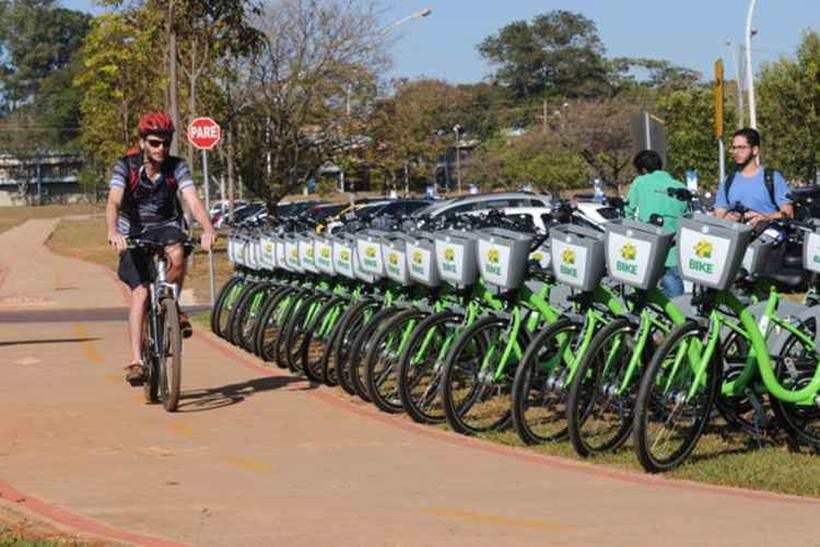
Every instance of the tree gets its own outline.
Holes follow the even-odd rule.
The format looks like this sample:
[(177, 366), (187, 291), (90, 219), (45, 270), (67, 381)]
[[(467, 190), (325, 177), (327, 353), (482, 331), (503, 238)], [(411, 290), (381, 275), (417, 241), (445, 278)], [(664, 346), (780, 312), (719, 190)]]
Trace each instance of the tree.
[(535, 17), (531, 23), (517, 21), (503, 27), (498, 33), (485, 38), (478, 47), (479, 53), (492, 64), (499, 66), (494, 77), (508, 88), (518, 100), (535, 96), (548, 95), (577, 98), (603, 97), (611, 92), (607, 77), (608, 66), (605, 56), (605, 49), (598, 35), (595, 23), (583, 15), (563, 10), (557, 10)]
[[(714, 131), (714, 107), (713, 94), (710, 88), (701, 86), (695, 89), (675, 91), (662, 97), (657, 104), (661, 115), (664, 119), (667, 132), (668, 152), (666, 170), (673, 174), (682, 173), (689, 169), (694, 169), (698, 171), (700, 179), (711, 185), (718, 183), (718, 146)], [(727, 120), (733, 119), (733, 108), (730, 102), (726, 102), (724, 115)]]
[[(374, 75), (384, 66), (375, 5), (368, 2), (355, 3), (335, 0), (283, 0), (271, 6), (259, 24), (265, 35), (265, 44), (251, 59), (237, 66), (228, 82), (233, 90), (229, 98), (229, 138), (235, 130), (237, 165), (244, 184), (256, 195), (271, 204), (316, 176), (321, 166), (330, 161), (340, 160), (367, 145), (366, 126), (370, 117), (369, 94), (363, 91), (375, 89)], [(226, 143), (230, 155), (231, 144)]]
[(816, 180), (820, 149), (820, 34), (816, 32), (806, 32), (798, 49), (796, 59), (783, 59), (762, 68), (757, 86), (760, 126), (763, 133), (763, 154), (765, 162), (781, 170), (787, 178), (810, 182)]
[(84, 13), (59, 7), (54, 0), (13, 0), (0, 4), (0, 42), (4, 51), (4, 64), (0, 77), (6, 110), (11, 111), (32, 101), (36, 96), (44, 80), (53, 72), (69, 65), (89, 28), (90, 16)]
[(569, 102), (552, 116), (548, 118), (547, 123), (556, 139), (565, 151), (577, 153), (587, 164), (595, 176), (603, 180), (617, 184), (625, 182), (625, 170), (630, 164), (636, 144), (631, 133), (630, 117), (638, 109), (636, 105), (621, 99), (611, 99), (596, 101), (575, 101)]
[(127, 148), (135, 143), (137, 119), (142, 113), (155, 110), (163, 101), (166, 78), (163, 67), (156, 62), (157, 28), (163, 14), (144, 10), (128, 10), (104, 14), (94, 19), (92, 28), (83, 45), (85, 68), (74, 82), (83, 91), (82, 109), (82, 139), (89, 163), (101, 170), (107, 169)]
[(564, 188), (574, 188), (587, 179), (589, 170), (582, 158), (577, 154), (565, 150), (559, 145), (550, 130), (540, 127), (536, 127), (518, 137), (500, 136), (484, 143), (471, 157), (467, 170), (467, 177), (478, 182), (484, 188), (501, 187), (512, 190), (517, 190), (527, 183), (532, 183), (537, 188), (555, 193)]

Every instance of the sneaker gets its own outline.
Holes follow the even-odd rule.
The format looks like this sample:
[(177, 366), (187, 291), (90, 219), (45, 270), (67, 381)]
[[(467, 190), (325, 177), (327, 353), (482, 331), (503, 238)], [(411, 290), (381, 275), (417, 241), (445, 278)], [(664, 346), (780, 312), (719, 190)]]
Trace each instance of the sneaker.
[(134, 362), (126, 367), (125, 366), (126, 374), (125, 380), (133, 387), (141, 386), (145, 380), (145, 372), (144, 367), (141, 362)]

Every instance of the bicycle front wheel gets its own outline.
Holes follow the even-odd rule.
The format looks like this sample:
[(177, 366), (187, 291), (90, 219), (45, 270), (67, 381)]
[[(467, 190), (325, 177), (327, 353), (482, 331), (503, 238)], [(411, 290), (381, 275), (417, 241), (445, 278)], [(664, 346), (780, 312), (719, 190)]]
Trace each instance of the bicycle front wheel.
[(527, 348), (515, 376), (512, 391), (512, 414), (514, 428), (523, 442), (529, 445), (565, 440), (567, 434), (566, 410), (567, 396), (567, 384), (574, 355), (573, 349), (581, 328), (580, 324), (564, 317), (540, 331)]
[(722, 375), (722, 358), (717, 350), (703, 371), (700, 364), (701, 356), (699, 349), (707, 338), (707, 328), (690, 321), (674, 328), (665, 341), (654, 354), (641, 381), (635, 408), (634, 441), (637, 458), (646, 471), (654, 473), (668, 471), (682, 464), (695, 449), (709, 418), (719, 388)]
[(166, 411), (173, 412), (177, 411), (180, 393), (182, 340), (177, 303), (172, 297), (161, 300), (161, 308), (164, 338), (163, 342), (165, 351), (159, 356), (159, 392), (162, 403)]
[(507, 363), (504, 371), (500, 369), (507, 338), (510, 334), (510, 320), (498, 317), (486, 317), (477, 321), (460, 336), (447, 359), (443, 374), (443, 404), (447, 421), (453, 430), (466, 435), (470, 435), (502, 428), (508, 424), (510, 419), (510, 395), (512, 380), (511, 374), (515, 369)]
[(618, 317), (602, 328), (592, 340), (577, 369), (568, 395), (567, 410), (568, 429), (570, 441), (578, 454), (585, 457), (618, 449), (628, 437), (632, 427), (635, 398), (640, 378), (638, 370), (629, 370), (629, 365), (635, 350), (635, 328), (628, 320)]

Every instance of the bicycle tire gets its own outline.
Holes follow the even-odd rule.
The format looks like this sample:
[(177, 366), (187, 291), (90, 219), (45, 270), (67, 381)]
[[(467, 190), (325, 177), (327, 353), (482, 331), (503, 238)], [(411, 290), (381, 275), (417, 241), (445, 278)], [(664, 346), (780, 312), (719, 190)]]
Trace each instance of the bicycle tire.
[(143, 384), (143, 392), (146, 402), (150, 404), (155, 404), (160, 403), (157, 365), (153, 349), (153, 340), (151, 336), (150, 322), (150, 313), (147, 309), (143, 317), (142, 326), (141, 356), (145, 371), (146, 378)]
[(274, 289), (269, 283), (259, 283), (250, 290), (244, 293), (243, 298), (237, 305), (237, 310), (232, 327), (232, 338), (236, 346), (249, 352), (253, 352), (253, 335), (255, 331), (255, 323), (258, 321), (259, 313), (262, 307), (257, 304), (256, 314), (252, 314), (254, 302), (255, 298), (263, 298), (262, 306)]
[[(653, 356), (641, 380), (636, 404), (633, 428), (634, 449), (641, 465), (647, 472), (656, 473), (668, 471), (682, 464), (696, 447), (710, 416), (722, 377), (722, 365), (719, 344), (707, 367), (705, 380), (695, 399), (699, 407), (682, 416), (681, 424), (692, 424), (688, 431), (684, 434), (679, 447), (664, 457), (656, 453), (657, 443), (650, 431), (652, 423), (659, 418), (661, 431), (681, 431), (676, 427), (669, 428), (670, 421), (686, 401), (686, 396), (694, 380), (694, 373), (691, 366), (675, 366), (674, 361), (667, 361), (667, 357), (678, 351), (678, 343), (685, 338), (702, 341), (706, 339), (707, 329), (693, 321), (687, 321), (672, 330)], [(665, 412), (664, 403), (672, 403), (671, 412)], [(663, 392), (674, 384), (677, 389), (668, 394)], [(680, 350), (682, 357), (685, 352)], [(681, 358), (678, 364), (683, 364)]]
[(241, 293), (249, 283), (246, 279), (239, 277), (234, 277), (234, 282), (227, 286), (225, 291), (221, 298), (218, 307), (215, 307), (215, 313), (212, 314), (212, 328), (219, 337), (226, 339), (230, 325), (230, 317)]
[(222, 337), (220, 326), (220, 317), (224, 307), (225, 302), (232, 288), (243, 280), (237, 276), (233, 276), (226, 281), (220, 289), (214, 302), (210, 320), (212, 332), (218, 336)]
[(224, 339), (232, 344), (236, 345), (236, 341), (234, 339), (234, 335), (236, 331), (234, 326), (237, 320), (237, 315), (240, 314), (246, 301), (246, 295), (256, 289), (261, 284), (257, 282), (251, 282), (244, 285), (230, 308), (227, 319), (227, 323), (221, 330)]
[(276, 331), (273, 343), (273, 360), (279, 368), (288, 369), (288, 363), (284, 352), (287, 339), (288, 328), (294, 315), (298, 310), (305, 299), (310, 297), (311, 293), (307, 290), (303, 288), (299, 288), (277, 306), (277, 312), (278, 316), (274, 318), (280, 326)]
[(330, 320), (329, 314), (337, 313), (348, 303), (347, 299), (340, 296), (336, 296), (329, 299), (317, 313), (312, 323), (307, 329), (300, 350), (300, 358), (302, 362), (302, 369), (306, 377), (313, 382), (325, 383), (323, 372), (322, 360), (326, 353), (326, 347), (330, 343), (335, 324), (331, 324), (325, 333), (320, 330), (326, 328), (325, 321)]
[[(341, 322), (333, 347), (332, 364), (338, 385), (350, 395), (356, 395), (356, 391), (349, 374), (348, 363), (348, 355), (355, 338), (354, 332), (358, 331), (369, 318), (368, 312), (380, 306), (380, 302), (373, 299), (361, 300), (355, 307), (349, 308)], [(331, 372), (329, 370), (326, 377), (330, 376)]]
[[(510, 319), (494, 316), (488, 316), (478, 320), (462, 332), (448, 356), (443, 372), (443, 382), (442, 398), (447, 422), (454, 431), (466, 435), (471, 435), (501, 429), (509, 424), (511, 417), (510, 390), (516, 367), (508, 367), (504, 372), (504, 377), (498, 381), (489, 374), (495, 375), (494, 366), (485, 366), (486, 358), (495, 356), (495, 352), (490, 350), (499, 342), (498, 349), (502, 348), (506, 343), (502, 340), (493, 340), (487, 337), (487, 330), (496, 329), (499, 333), (492, 336), (503, 338), (510, 325)], [(462, 352), (474, 350), (474, 355), (465, 361), (461, 360)], [(521, 346), (526, 344), (523, 326), (517, 343)], [(473, 385), (463, 392), (461, 384)]]
[(349, 376), (352, 382), (356, 395), (366, 402), (371, 402), (364, 377), (364, 358), (372, 343), (373, 336), (383, 322), (388, 321), (391, 317), (405, 308), (393, 306), (392, 307), (380, 309), (363, 325), (352, 343), (347, 364)]
[(285, 356), (288, 367), (293, 373), (302, 373), (302, 345), (305, 339), (306, 333), (316, 315), (324, 305), (327, 300), (331, 298), (328, 294), (315, 294), (305, 299), (302, 305), (293, 316), (289, 327), (286, 332), (285, 351)]
[[(575, 372), (574, 379), (569, 389), (566, 412), (569, 439), (576, 452), (583, 457), (608, 452), (613, 452), (620, 448), (630, 435), (634, 417), (635, 398), (640, 378), (633, 378), (625, 394), (611, 392), (622, 384), (631, 357), (635, 349), (634, 338), (636, 327), (625, 318), (615, 318), (598, 331), (591, 341)], [(618, 336), (625, 336), (622, 343), (616, 339), (613, 346), (607, 345)]]
[[(816, 349), (808, 346), (794, 334), (789, 334), (780, 351), (775, 368), (775, 375), (779, 383), (786, 389), (795, 390), (805, 387), (813, 378), (817, 368), (820, 364), (820, 358)], [(820, 401), (815, 393), (815, 405), (803, 405), (785, 402), (777, 398), (773, 394), (769, 394), (768, 399), (779, 422), (791, 437), (816, 449), (820, 448)], [(817, 340), (814, 318), (804, 324), (804, 328), (815, 328), (814, 340)]]
[[(533, 339), (525, 351), (513, 382), (512, 395), (512, 423), (519, 437), (525, 444), (532, 445), (565, 440), (567, 436), (566, 409), (567, 388), (566, 383), (569, 371), (561, 356), (575, 340), (581, 329), (581, 324), (573, 321), (566, 317), (562, 317), (539, 332)], [(537, 395), (537, 405), (532, 405), (530, 401), (532, 395)], [(544, 358), (555, 361), (551, 363), (543, 363)], [(561, 335), (566, 337), (562, 342)]]
[(274, 360), (274, 344), (279, 326), (277, 323), (277, 312), (279, 306), (287, 296), (293, 294), (297, 289), (293, 287), (287, 286), (284, 287), (266, 303), (260, 315), (260, 319), (257, 323), (254, 345), (254, 353), (266, 362), (270, 362)]
[(380, 410), (393, 414), (401, 413), (404, 409), (398, 391), (398, 368), (402, 348), (401, 343), (406, 342), (407, 328), (414, 328), (420, 318), (426, 316), (425, 312), (415, 308), (411, 308), (401, 311), (382, 323), (373, 335), (373, 340), (364, 358), (364, 378), (369, 398)]
[[(443, 346), (447, 345), (449, 335), (451, 344), (456, 334), (446, 335), (447, 324), (458, 328), (464, 318), (463, 314), (449, 310), (428, 316), (418, 325), (408, 341), (407, 346), (401, 356), (399, 368), (399, 392), (404, 410), (415, 422), (425, 424), (437, 424), (446, 421), (441, 399), (442, 372), (448, 348)], [(432, 338), (438, 331), (442, 331), (442, 344), (436, 344)], [(430, 357), (425, 354), (427, 349), (432, 349), (433, 353)], [(421, 347), (427, 341), (426, 348)], [(424, 355), (418, 353), (425, 350)]]
[(164, 298), (160, 304), (162, 310), (165, 353), (160, 359), (160, 379), (159, 384), (161, 401), (165, 410), (169, 412), (175, 412), (178, 407), (181, 384), (182, 339), (177, 302), (172, 298)]

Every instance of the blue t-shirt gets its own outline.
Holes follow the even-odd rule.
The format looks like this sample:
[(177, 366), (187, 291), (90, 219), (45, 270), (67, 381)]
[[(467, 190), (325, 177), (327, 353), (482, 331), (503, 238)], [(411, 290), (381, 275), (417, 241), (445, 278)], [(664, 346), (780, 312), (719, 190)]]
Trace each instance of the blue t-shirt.
[(740, 172), (736, 172), (730, 188), (728, 202), (725, 191), (725, 182), (721, 182), (718, 189), (715, 202), (715, 208), (730, 209), (738, 202), (748, 209), (763, 214), (771, 214), (777, 212), (782, 205), (792, 203), (786, 196), (789, 191), (788, 185), (780, 172), (773, 171), (774, 195), (778, 208), (775, 208), (765, 184), (765, 168), (761, 165), (754, 176), (746, 177)]

